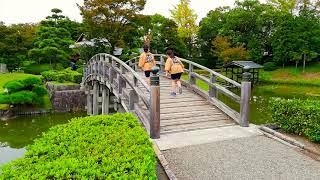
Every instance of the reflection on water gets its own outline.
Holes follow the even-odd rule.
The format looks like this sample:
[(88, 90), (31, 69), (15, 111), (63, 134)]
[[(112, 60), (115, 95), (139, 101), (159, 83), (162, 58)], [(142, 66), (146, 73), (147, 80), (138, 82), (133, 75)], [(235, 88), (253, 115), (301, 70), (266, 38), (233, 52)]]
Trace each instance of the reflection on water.
[[(269, 109), (269, 101), (272, 97), (290, 99), (296, 98), (303, 99), (319, 99), (320, 95), (320, 87), (304, 87), (296, 86), (274, 85), (265, 85), (263, 86), (257, 86), (252, 89), (252, 94), (250, 106), (250, 123), (259, 125), (264, 124), (271, 123), (272, 121), (271, 113)], [(227, 97), (219, 94), (219, 99), (232, 108), (239, 112), (240, 108), (239, 104), (232, 101)], [(237, 93), (239, 96), (239, 92), (234, 92)]]
[(10, 120), (6, 121), (0, 121), (0, 166), (4, 163), (8, 163), (9, 161), (23, 156), (24, 152), (26, 151), (25, 146), (32, 144), (33, 140), (38, 137), (44, 132), (48, 130), (49, 128), (59, 124), (67, 123), (71, 119), (74, 117), (81, 117), (87, 115), (84, 113), (56, 113), (52, 114), (37, 116), (22, 116), (15, 119)]

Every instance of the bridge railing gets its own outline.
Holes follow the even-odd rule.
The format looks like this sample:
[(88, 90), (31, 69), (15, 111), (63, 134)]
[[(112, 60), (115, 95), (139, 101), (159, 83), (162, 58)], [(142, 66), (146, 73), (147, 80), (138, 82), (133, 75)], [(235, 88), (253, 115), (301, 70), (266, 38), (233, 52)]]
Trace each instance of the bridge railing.
[[(128, 107), (127, 111), (133, 111), (140, 106), (144, 104), (147, 109), (150, 109), (150, 96), (145, 92), (150, 92), (150, 87), (140, 75), (127, 64), (121, 60), (111, 55), (102, 53), (103, 54), (98, 54), (92, 57), (88, 62), (84, 72), (84, 78), (82, 83), (88, 87), (93, 86), (93, 90), (92, 89), (86, 90), (90, 92), (89, 93), (88, 98), (93, 98), (90, 91), (94, 91), (93, 94), (94, 101), (88, 100), (89, 105), (87, 105), (89, 108), (88, 112), (89, 112), (93, 115), (99, 114), (96, 105), (89, 104), (92, 102), (97, 105), (97, 93), (99, 94), (101, 92), (96, 92), (95, 84), (86, 85), (89, 83), (94, 82), (102, 83), (100, 85), (106, 86), (118, 99), (122, 98), (121, 102), (128, 102), (127, 108)], [(123, 92), (128, 90), (130, 92)], [(102, 104), (102, 110), (104, 107)]]
[[(249, 106), (251, 94), (251, 84), (249, 79), (248, 72), (244, 73), (243, 81), (241, 84), (225, 76), (206, 67), (186, 59), (179, 58), (184, 64), (188, 68), (184, 70), (186, 74), (187, 72), (188, 80), (183, 80), (184, 85), (205, 98), (216, 106), (226, 114), (233, 119), (243, 127), (249, 126), (249, 112), (250, 108)], [(223, 94), (231, 100), (235, 102), (240, 105), (240, 112), (235, 111), (217, 98), (219, 93)], [(164, 71), (165, 65), (165, 61), (167, 56), (162, 54), (154, 54), (158, 65), (160, 66), (161, 72), (166, 72)], [(138, 66), (139, 57), (136, 57), (126, 62), (131, 68), (137, 71), (139, 69)], [(197, 79), (203, 82), (210, 88), (207, 92), (203, 90), (196, 85)], [(236, 89), (240, 90), (241, 97), (229, 89)], [(199, 72), (195, 69), (199, 69), (206, 73), (203, 74), (209, 74), (209, 77), (196, 72)]]

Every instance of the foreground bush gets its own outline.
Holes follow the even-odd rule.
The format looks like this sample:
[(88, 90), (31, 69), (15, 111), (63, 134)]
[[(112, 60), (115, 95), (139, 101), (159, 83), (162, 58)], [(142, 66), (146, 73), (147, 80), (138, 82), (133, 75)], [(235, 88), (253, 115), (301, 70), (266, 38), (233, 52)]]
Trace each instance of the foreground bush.
[(278, 124), (281, 128), (290, 133), (294, 133), (299, 135), (303, 135), (307, 137), (312, 141), (316, 142), (320, 142), (320, 101), (314, 100), (303, 100), (295, 99), (291, 100), (279, 99), (272, 99), (270, 103), (273, 121)]
[(117, 114), (112, 116), (100, 116), (80, 118), (76, 118), (72, 120), (67, 124), (57, 126), (52, 128), (39, 139), (37, 139), (33, 145), (27, 147), (27, 151), (24, 158), (16, 160), (3, 167), (3, 173), (0, 177), (0, 179), (156, 179), (156, 160), (151, 143), (147, 135), (133, 115), (129, 114)]

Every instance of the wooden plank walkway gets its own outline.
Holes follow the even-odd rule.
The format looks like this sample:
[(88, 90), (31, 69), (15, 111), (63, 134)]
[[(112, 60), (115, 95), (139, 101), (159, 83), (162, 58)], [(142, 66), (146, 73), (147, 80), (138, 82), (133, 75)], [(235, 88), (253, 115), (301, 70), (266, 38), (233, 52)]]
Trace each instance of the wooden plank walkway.
[[(160, 124), (161, 128), (160, 133), (163, 134), (192, 131), (197, 130), (215, 128), (235, 125), (236, 123), (229, 117), (220, 110), (205, 99), (183, 86), (183, 93), (176, 96), (170, 96), (171, 86), (171, 80), (165, 77), (160, 77)], [(143, 116), (148, 117), (149, 115), (146, 107), (144, 105), (143, 112)], [(143, 89), (145, 94), (150, 95), (147, 91), (143, 86), (139, 84), (139, 88)], [(144, 74), (138, 73), (142, 76)]]

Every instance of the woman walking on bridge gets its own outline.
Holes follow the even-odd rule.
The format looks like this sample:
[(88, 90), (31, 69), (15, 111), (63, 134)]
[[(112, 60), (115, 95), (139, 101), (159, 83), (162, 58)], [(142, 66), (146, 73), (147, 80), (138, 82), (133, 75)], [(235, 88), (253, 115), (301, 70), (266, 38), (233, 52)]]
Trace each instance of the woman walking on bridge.
[(144, 52), (140, 55), (139, 63), (139, 67), (144, 71), (146, 79), (148, 85), (150, 85), (150, 76), (152, 68), (156, 65), (156, 63), (153, 54), (150, 53), (150, 50), (148, 45), (144, 45), (143, 50), (144, 48)]
[(165, 65), (165, 70), (167, 74), (169, 73), (171, 74), (172, 84), (172, 90), (170, 94), (170, 95), (175, 96), (176, 96), (177, 92), (176, 94), (177, 86), (178, 88), (179, 94), (182, 94), (182, 88), (180, 79), (182, 74), (184, 71), (184, 66), (182, 62), (180, 61), (178, 57), (174, 56), (174, 52), (172, 50), (168, 50), (167, 53), (168, 58)]

